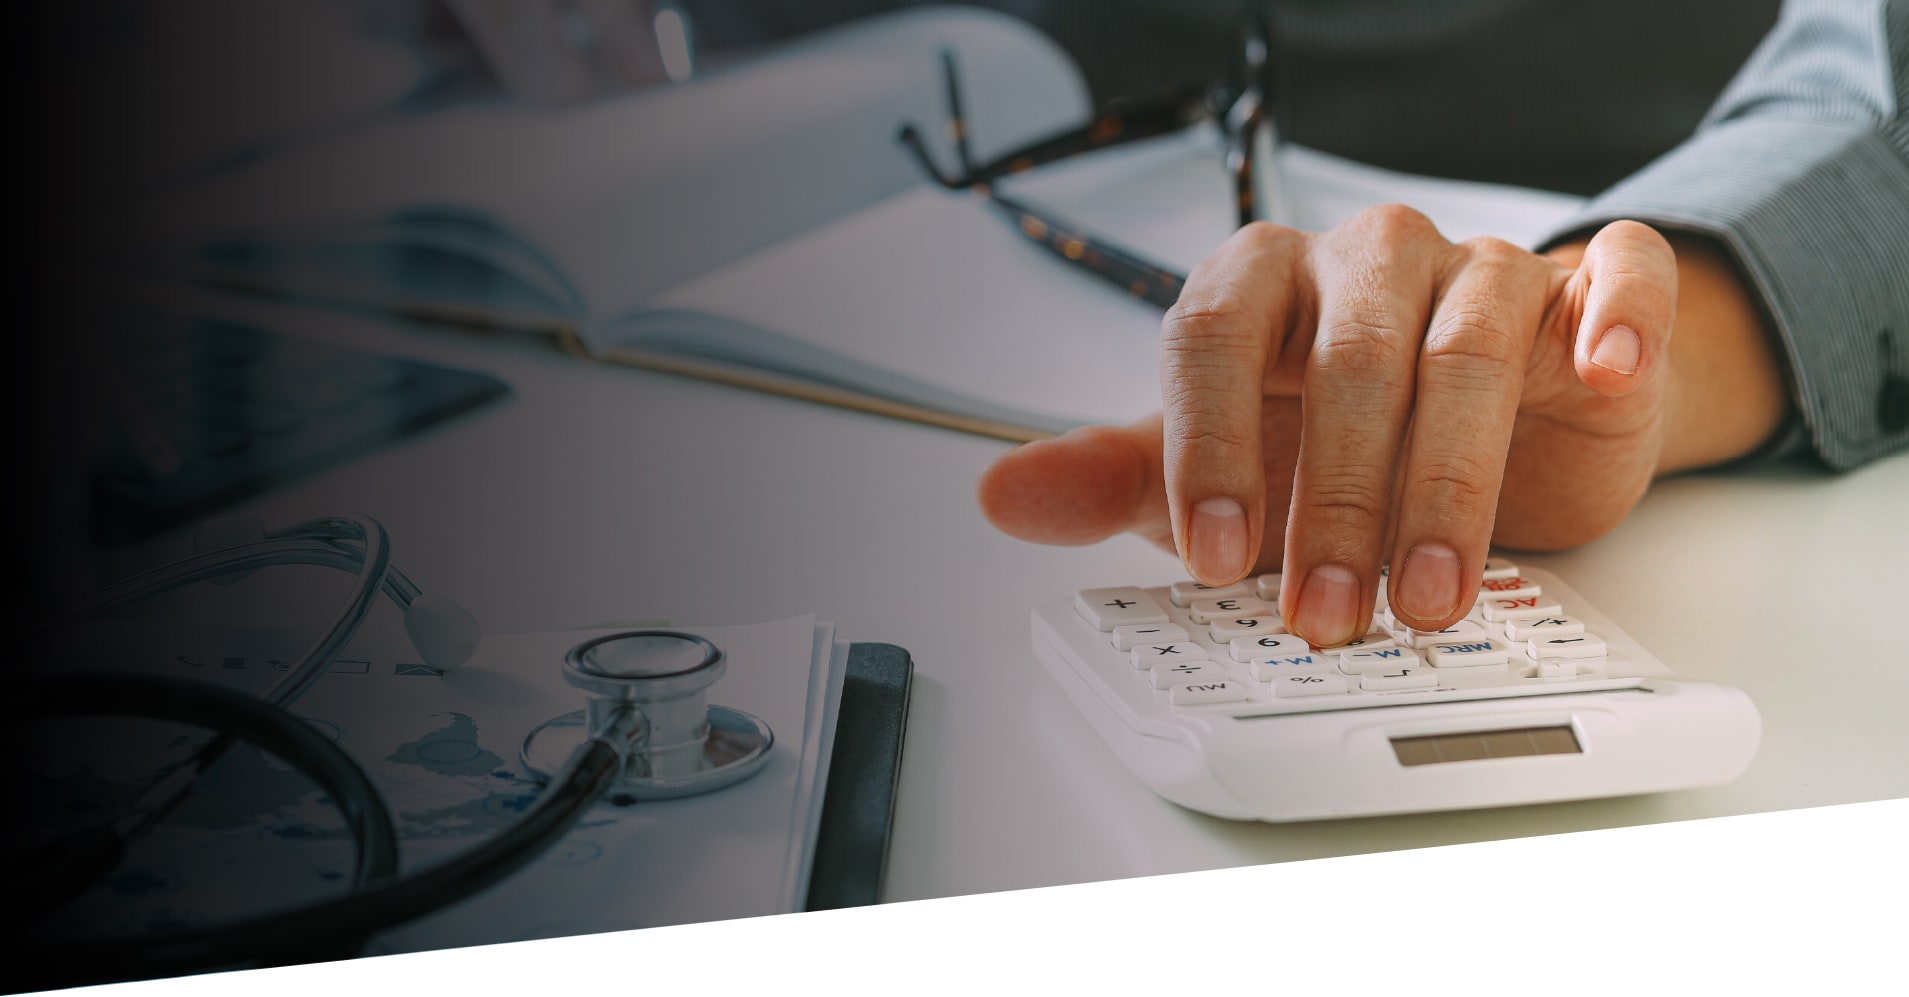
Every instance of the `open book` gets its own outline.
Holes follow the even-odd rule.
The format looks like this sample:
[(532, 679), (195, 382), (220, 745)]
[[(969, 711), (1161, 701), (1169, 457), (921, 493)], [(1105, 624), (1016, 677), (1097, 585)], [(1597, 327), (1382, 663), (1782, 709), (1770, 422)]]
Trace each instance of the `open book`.
[[(1086, 422), (1126, 421), (1158, 406), (1155, 360), (1159, 310), (1053, 258), (976, 199), (930, 185), (894, 138), (904, 121), (937, 138), (946, 130), (939, 53), (951, 49), (960, 65), (969, 139), (981, 159), (1084, 122), (1091, 111), (1082, 76), (1060, 49), (1023, 22), (973, 9), (919, 9), (809, 38), (765, 59), (695, 83), (557, 112), (488, 104), (381, 123), (220, 176), (167, 205), (185, 224), (199, 277), (312, 299), (550, 334), (596, 359), (674, 371), (1016, 439), (1038, 438)], [(1003, 191), (1182, 272), (1231, 234), (1232, 210), (1217, 135), (1201, 128), (1064, 162), (1003, 182)], [(1401, 200), (1429, 213), (1452, 239), (1487, 233), (1529, 243), (1579, 204), (1567, 196), (1401, 176), (1290, 146), (1279, 157), (1297, 225), (1323, 229), (1369, 205)]]

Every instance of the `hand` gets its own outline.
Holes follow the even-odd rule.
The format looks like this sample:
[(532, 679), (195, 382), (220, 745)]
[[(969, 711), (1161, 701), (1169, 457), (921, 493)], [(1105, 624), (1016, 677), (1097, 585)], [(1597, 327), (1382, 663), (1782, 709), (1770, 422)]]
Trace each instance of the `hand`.
[(1782, 382), (1756, 311), (1726, 260), (1697, 242), (1676, 251), (1658, 232), (1635, 222), (1613, 222), (1590, 240), (1541, 257), (1491, 238), (1452, 245), (1414, 210), (1388, 205), (1318, 235), (1259, 223), (1241, 230), (1195, 271), (1162, 326), (1163, 413), (1125, 428), (1094, 427), (1019, 448), (997, 461), (980, 484), (982, 509), (1001, 530), (1040, 543), (1080, 544), (1129, 529), (1180, 555), (1194, 579), (1224, 585), (1255, 571), (1284, 570), (1280, 613), (1298, 635), (1317, 645), (1339, 644), (1362, 633), (1386, 562), (1393, 611), (1416, 629), (1443, 629), (1470, 610), (1490, 544), (1551, 550), (1589, 541), (1619, 523), (1658, 474), (1738, 456), (1768, 437), (1784, 411)]

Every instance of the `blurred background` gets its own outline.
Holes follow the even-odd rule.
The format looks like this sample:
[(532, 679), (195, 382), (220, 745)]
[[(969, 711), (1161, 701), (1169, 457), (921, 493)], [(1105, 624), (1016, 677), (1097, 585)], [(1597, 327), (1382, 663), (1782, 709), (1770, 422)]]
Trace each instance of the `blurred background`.
[[(791, 38), (919, 3), (912, 0), (298, 0), (269, 4), (230, 0), (169, 4), (114, 1), (36, 6), (22, 13), (11, 68), (23, 93), (55, 93), (62, 108), (84, 100), (86, 132), (111, 134), (121, 150), (148, 128), (170, 155), (145, 167), (177, 168), (226, 161), (394, 106), (416, 108), (503, 92), (558, 105), (721, 71)], [(1689, 134), (1723, 85), (1774, 21), (1779, 0), (1615, 0), (1586, 4), (1485, 0), (1271, 0), (1277, 109), (1294, 142), (1403, 171), (1593, 193), (1636, 169)], [(979, 0), (1039, 27), (1075, 58), (1097, 102), (1149, 94), (1223, 77), (1237, 50), (1240, 26), (1256, 0)], [(48, 123), (69, 133), (77, 123), (69, 117)]]
[[(177, 189), (380, 122), (411, 121), (454, 106), (501, 101), (559, 113), (722, 76), (798, 39), (850, 22), (929, 4), (911, 0), (198, 0), (95, 0), (21, 6), (7, 40), (11, 118), (29, 153), (17, 157), (14, 207), (28, 263), (7, 272), (19, 335), (5, 370), (9, 424), (50, 427), (10, 439), (8, 466), (38, 485), (25, 496), (39, 511), (9, 530), (8, 547), (58, 577), (83, 543), (48, 527), (83, 504), (74, 463), (95, 450), (110, 411), (84, 398), (119, 390), (96, 375), (78, 337), (60, 334), (105, 298), (98, 273), (123, 268), (113, 246), (139, 240), (138, 205), (162, 201)], [(1032, 23), (1071, 57), (1096, 104), (1233, 80), (1249, 15), (1265, 13), (1273, 41), (1265, 87), (1283, 139), (1362, 162), (1411, 173), (1504, 183), (1594, 195), (1684, 139), (1775, 18), (1779, 0), (1607, 0), (1594, 4), (1499, 0), (982, 0), (972, 3)], [(605, 136), (640, 146), (647, 136)]]

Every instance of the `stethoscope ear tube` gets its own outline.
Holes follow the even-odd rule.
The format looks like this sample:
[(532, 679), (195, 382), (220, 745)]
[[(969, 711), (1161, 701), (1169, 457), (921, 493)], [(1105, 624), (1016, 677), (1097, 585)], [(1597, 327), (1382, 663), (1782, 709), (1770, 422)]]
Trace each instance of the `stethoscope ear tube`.
[[(338, 805), (358, 851), (352, 884), (358, 888), (397, 875), (400, 849), (391, 812), (373, 784), (349, 754), (296, 715), (230, 689), (185, 679), (123, 674), (12, 678), (0, 707), (0, 716), (10, 722), (59, 716), (117, 716), (165, 720), (210, 729), (265, 749), (322, 787)], [(254, 960), (298, 961), (347, 956), (360, 948), (370, 933), (291, 940), (271, 951), (236, 952), (215, 943), (214, 961), (151, 959), (146, 950), (198, 949), (229, 934), (226, 929), (215, 928), (131, 943), (105, 943), (26, 945), (12, 968), (28, 972), (30, 979), (12, 981), (36, 989), (139, 976), (147, 977)], [(9, 902), (0, 917), (8, 933), (17, 936), (79, 895), (118, 865), (127, 837), (110, 823), (65, 836), (27, 855), (7, 857)]]
[(625, 762), (621, 752), (603, 739), (582, 743), (531, 808), (506, 831), (462, 854), (411, 876), (396, 878), (397, 841), (389, 810), (355, 761), (293, 714), (224, 688), (175, 679), (120, 674), (19, 680), (0, 710), (7, 718), (100, 714), (170, 719), (220, 730), (259, 744), (312, 777), (336, 799), (360, 840), (360, 868), (368, 874), (358, 890), (345, 897), (226, 926), (124, 940), (51, 937), (33, 940), (13, 968), (28, 978), (8, 982), (21, 989), (40, 989), (199, 972), (217, 968), (341, 958), (354, 954), (371, 935), (470, 897), (520, 870), (557, 842), (615, 783)]

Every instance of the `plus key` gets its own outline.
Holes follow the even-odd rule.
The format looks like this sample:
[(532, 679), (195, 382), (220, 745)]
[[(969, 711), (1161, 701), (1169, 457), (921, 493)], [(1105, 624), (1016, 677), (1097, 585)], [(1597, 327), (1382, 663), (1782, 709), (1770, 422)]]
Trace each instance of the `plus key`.
[(1077, 612), (1100, 632), (1109, 633), (1119, 626), (1143, 624), (1163, 624), (1168, 622), (1168, 615), (1155, 599), (1142, 589), (1130, 586), (1079, 590), (1076, 595), (1075, 606)]

